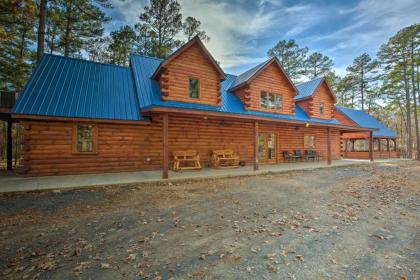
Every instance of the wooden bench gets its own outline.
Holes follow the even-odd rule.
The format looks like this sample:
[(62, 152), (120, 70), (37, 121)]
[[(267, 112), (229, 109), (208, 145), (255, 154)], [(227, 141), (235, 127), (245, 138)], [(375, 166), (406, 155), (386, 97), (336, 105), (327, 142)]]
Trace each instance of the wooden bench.
[(213, 150), (212, 153), (212, 166), (216, 168), (220, 168), (239, 167), (239, 157), (235, 154), (233, 150)]
[(184, 151), (176, 151), (172, 152), (174, 160), (173, 165), (173, 170), (175, 171), (186, 170), (197, 169), (201, 169), (200, 159), (198, 153), (194, 150), (188, 150)]

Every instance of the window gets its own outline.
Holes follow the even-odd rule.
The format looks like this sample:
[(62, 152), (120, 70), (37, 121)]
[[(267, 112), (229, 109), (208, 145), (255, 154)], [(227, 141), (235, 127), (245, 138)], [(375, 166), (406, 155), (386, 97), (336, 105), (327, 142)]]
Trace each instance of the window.
[(282, 108), (282, 95), (273, 93), (270, 93), (262, 91), (260, 95), (260, 107), (263, 108), (274, 109), (281, 110)]
[(304, 138), (304, 149), (315, 149), (315, 136), (311, 135), (305, 135)]
[(274, 109), (275, 107), (275, 94), (271, 93), (269, 93), (269, 101), (268, 99), (269, 103), (268, 101), (269, 107), (268, 105), (269, 109)]
[(191, 98), (195, 98), (195, 99), (199, 98), (199, 79), (195, 78), (189, 78), (189, 97)]
[(74, 126), (73, 152), (76, 153), (96, 153), (97, 136), (96, 125), (88, 124), (78, 124)]
[(320, 116), (324, 116), (325, 111), (324, 108), (324, 103), (322, 102), (319, 104)]
[(267, 92), (261, 92), (260, 99), (260, 104), (261, 108), (267, 108)]
[(276, 102), (276, 108), (279, 110), (283, 109), (282, 108), (282, 95), (277, 95)]

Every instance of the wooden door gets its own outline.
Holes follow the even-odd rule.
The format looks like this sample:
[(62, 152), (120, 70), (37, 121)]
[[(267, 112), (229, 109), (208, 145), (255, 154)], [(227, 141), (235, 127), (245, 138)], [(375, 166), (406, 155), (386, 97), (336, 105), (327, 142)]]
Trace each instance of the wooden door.
[(259, 161), (262, 163), (276, 163), (277, 149), (277, 138), (275, 134), (273, 133), (260, 133), (259, 136), (258, 147), (259, 157)]

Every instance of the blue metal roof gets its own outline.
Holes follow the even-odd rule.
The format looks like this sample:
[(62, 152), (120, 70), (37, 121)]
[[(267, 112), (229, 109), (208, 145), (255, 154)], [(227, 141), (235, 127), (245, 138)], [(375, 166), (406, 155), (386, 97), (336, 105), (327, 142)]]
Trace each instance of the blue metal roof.
[(53, 55), (45, 54), (35, 70), (17, 102), (11, 112), (17, 114), (48, 116), (80, 118), (123, 120), (144, 120), (140, 113), (130, 68)]
[(366, 128), (374, 128), (379, 129), (373, 132), (373, 137), (379, 137), (396, 138), (398, 137), (397, 133), (385, 126), (380, 122), (373, 117), (366, 113), (362, 111), (348, 108), (340, 106), (336, 106), (339, 110), (361, 127)]
[(259, 71), (263, 68), (270, 62), (271, 62), (271, 59), (269, 59), (259, 64), (252, 68), (237, 76), (231, 85), (231, 88), (234, 88), (241, 85), (245, 83)]
[(298, 100), (306, 98), (312, 96), (320, 84), (324, 79), (323, 77), (320, 77), (307, 82), (306, 82), (296, 85), (296, 87), (298, 90), (298, 94), (299, 95), (295, 96), (295, 100)]
[(134, 75), (134, 81), (137, 91), (139, 104), (142, 109), (149, 108), (153, 106), (166, 107), (182, 109), (190, 109), (217, 112), (244, 115), (252, 117), (253, 116), (266, 117), (281, 120), (288, 120), (315, 123), (324, 124), (333, 124), (337, 125), (341, 124), (336, 119), (328, 120), (313, 118), (309, 118), (307, 114), (298, 106), (296, 106), (294, 115), (290, 115), (262, 112), (249, 110), (245, 110), (244, 105), (238, 97), (229, 91), (237, 77), (234, 75), (227, 74), (225, 79), (221, 84), (221, 93), (222, 99), (221, 106), (215, 106), (175, 101), (162, 101), (161, 94), (157, 81), (151, 79), (151, 77), (160, 63), (161, 59), (138, 55), (132, 55), (130, 60)]

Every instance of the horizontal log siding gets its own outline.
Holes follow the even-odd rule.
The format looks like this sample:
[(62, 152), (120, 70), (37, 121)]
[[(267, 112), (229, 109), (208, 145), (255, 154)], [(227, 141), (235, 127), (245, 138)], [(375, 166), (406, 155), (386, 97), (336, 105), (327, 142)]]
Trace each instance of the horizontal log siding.
[(211, 151), (215, 149), (232, 149), (237, 153), (241, 160), (245, 161), (248, 165), (252, 164), (253, 156), (253, 124), (249, 122), (223, 121), (219, 120), (190, 119), (170, 116), (169, 121), (169, 152), (180, 150), (192, 149), (197, 151), (200, 156), (201, 162), (204, 167), (209, 166), (211, 155)]
[[(345, 158), (356, 159), (369, 159), (369, 152), (367, 151), (362, 151), (348, 152), (348, 151), (343, 153)], [(391, 152), (383, 151), (375, 151), (373, 155), (374, 155), (374, 159), (396, 158), (399, 157), (399, 153), (396, 151), (389, 151)]]
[[(295, 127), (261, 124), (260, 127), (260, 133), (267, 132), (271, 132), (276, 134), (278, 138), (278, 143), (277, 147), (278, 153), (278, 162), (284, 162), (282, 154), (283, 151), (287, 151), (292, 152), (295, 150), (304, 150), (304, 135), (311, 135), (315, 136), (315, 150), (322, 155), (324, 161), (327, 159), (327, 128), (305, 127), (298, 127), (297, 131)], [(338, 129), (332, 129), (331, 136), (332, 158), (333, 160), (337, 160), (341, 158), (340, 153), (340, 134)]]
[[(358, 125), (350, 119), (339, 110), (338, 109), (334, 109), (334, 118), (338, 120), (338, 121), (344, 125), (353, 126), (357, 127)], [(367, 138), (368, 137), (368, 133), (367, 132), (366, 136), (367, 134)]]
[[(161, 124), (145, 125), (101, 124), (97, 124), (98, 134), (98, 153), (93, 155), (72, 153), (72, 143), (73, 123), (32, 121), (30, 122), (24, 121), (25, 128), (24, 132), (24, 158), (23, 165), (29, 168), (28, 175), (46, 175), (87, 173), (117, 171), (140, 170), (152, 170), (161, 168), (161, 143), (162, 131)], [(152, 161), (146, 161), (148, 157)]]
[[(46, 121), (25, 121), (24, 139), (24, 166), (28, 167), (28, 174), (33, 176), (44, 175), (71, 174), (125, 171), (157, 170), (162, 168), (162, 121), (160, 115), (155, 115), (151, 124), (145, 125), (105, 124), (97, 124), (98, 132), (98, 153), (94, 155), (72, 154), (72, 143), (73, 123)], [(253, 161), (253, 123), (247, 122), (169, 116), (169, 146), (170, 160), (172, 151), (190, 149), (197, 150), (201, 158), (201, 162), (204, 167), (209, 166), (212, 149), (233, 149), (247, 165), (251, 165)], [(323, 155), (325, 161), (327, 154), (327, 128), (299, 127), (296, 131), (295, 127), (283, 125), (273, 125), (260, 123), (260, 132), (272, 132), (276, 134), (278, 139), (278, 163), (283, 161), (281, 151), (286, 150), (304, 149), (304, 134), (314, 135), (316, 140), (316, 150)], [(332, 128), (332, 159), (340, 159), (340, 136), (338, 130)]]
[[(197, 44), (194, 44), (169, 63), (160, 79), (160, 84), (163, 92), (166, 92), (167, 96), (163, 99), (205, 104), (216, 105), (220, 105), (220, 75), (215, 67)], [(194, 99), (189, 97), (189, 78), (192, 77), (199, 78), (200, 88), (199, 99)]]
[[(330, 91), (325, 81), (322, 82), (322, 83), (317, 89), (314, 94), (313, 99), (313, 112), (311, 116), (318, 118), (326, 119), (330, 119), (334, 118), (334, 100)], [(322, 101), (324, 104), (324, 116), (321, 116), (320, 113), (319, 105)]]
[[(285, 75), (281, 71), (275, 63), (271, 63), (271, 64), (254, 78), (250, 83), (248, 89), (249, 99), (249, 103), (245, 102), (247, 110), (253, 110), (269, 112), (275, 112), (285, 114), (294, 114), (294, 101), (295, 91)], [(260, 95), (261, 91), (264, 91), (282, 95), (283, 109), (281, 110), (275, 110), (265, 109), (260, 107)], [(242, 93), (238, 91), (240, 98)], [(244, 99), (242, 96), (242, 100)]]

